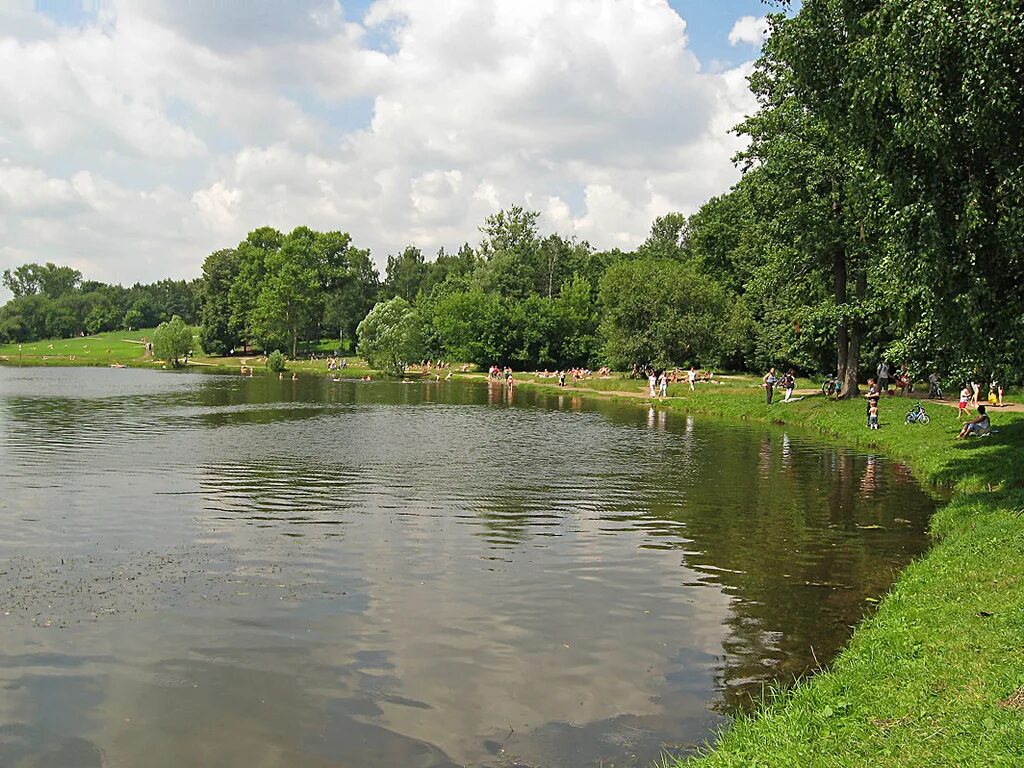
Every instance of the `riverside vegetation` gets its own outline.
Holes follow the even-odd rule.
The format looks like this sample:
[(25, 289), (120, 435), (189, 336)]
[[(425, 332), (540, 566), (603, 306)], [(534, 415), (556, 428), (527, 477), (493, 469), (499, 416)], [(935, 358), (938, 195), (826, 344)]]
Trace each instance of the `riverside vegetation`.
[(661, 405), (812, 426), (838, 439), (874, 445), (911, 465), (922, 478), (955, 488), (953, 500), (934, 518), (935, 548), (911, 567), (830, 671), (790, 693), (769, 694), (763, 711), (726, 732), (706, 765), (1012, 765), (1024, 754), (1020, 711), (1024, 673), (1017, 650), (1024, 620), (1019, 590), (1024, 471), (1019, 459), (1024, 427), (1017, 414), (996, 412), (997, 436), (954, 445), (952, 413), (921, 429), (893, 424), (892, 401), (883, 400), (883, 430), (867, 433), (857, 387), (882, 359), (908, 366), (913, 376), (937, 370), (955, 387), (968, 378), (1017, 383), (1024, 368), (1024, 100), (1024, 8), (1001, 0), (805, 0), (795, 14), (770, 16), (771, 34), (749, 80), (759, 109), (737, 128), (749, 145), (736, 159), (744, 174), (738, 184), (689, 216), (671, 212), (653, 221), (649, 238), (630, 251), (604, 250), (538, 228), (539, 214), (513, 206), (484, 220), (480, 242), (429, 260), (413, 245), (389, 256), (384, 279), (348, 233), (257, 228), (236, 246), (209, 254), (197, 281), (124, 288), (96, 283), (63, 266), (28, 264), (3, 276), (13, 298), (0, 311), (0, 341), (29, 345), (39, 338), (157, 325), (178, 316), (198, 328), (197, 342), (215, 364), (233, 349), (287, 350), (293, 359), (323, 343), (352, 352), (360, 324), (379, 303), (371, 336), (389, 341), (375, 352), (398, 367), (418, 357), (526, 367), (692, 365), (753, 371), (776, 365), (814, 375), (837, 371), (846, 401), (763, 406), (756, 390), (700, 392)]

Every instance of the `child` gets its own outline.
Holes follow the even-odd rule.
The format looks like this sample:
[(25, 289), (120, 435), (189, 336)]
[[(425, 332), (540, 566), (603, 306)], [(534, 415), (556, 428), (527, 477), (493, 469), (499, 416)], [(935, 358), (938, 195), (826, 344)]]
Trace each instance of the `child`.
[(958, 406), (958, 419), (969, 413), (968, 404), (970, 400), (972, 392), (970, 386), (966, 385), (961, 390)]
[(879, 429), (878, 414), (878, 408), (877, 401), (869, 401), (869, 416), (868, 420), (869, 428), (875, 430)]

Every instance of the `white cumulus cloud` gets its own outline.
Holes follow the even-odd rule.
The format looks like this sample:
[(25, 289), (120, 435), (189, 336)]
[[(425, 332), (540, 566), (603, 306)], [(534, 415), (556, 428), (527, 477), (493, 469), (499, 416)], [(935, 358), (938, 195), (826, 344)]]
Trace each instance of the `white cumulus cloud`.
[(756, 17), (752, 16), (743, 16), (736, 21), (728, 36), (729, 43), (734, 46), (743, 43), (759, 46), (766, 40), (770, 31), (767, 16)]
[[(600, 247), (632, 248), (644, 238), (654, 217), (673, 209), (689, 212), (736, 180), (730, 158), (740, 143), (728, 130), (755, 106), (744, 82), (749, 64), (723, 72), (707, 72), (688, 46), (686, 22), (663, 0), (596, 3), (589, 0), (378, 0), (358, 19), (331, 0), (255, 4), (209, 3), (193, 15), (171, 0), (107, 3), (94, 23), (64, 28), (32, 13), (0, 18), (0, 227), (5, 239), (0, 269), (30, 258), (85, 265), (88, 277), (126, 282), (197, 275), (207, 253), (237, 243), (249, 230), (267, 224), (286, 230), (299, 225), (349, 231), (358, 245), (371, 247), (378, 264), (409, 243), (427, 252), (477, 241), (484, 216), (519, 203), (541, 211), (544, 226)], [(738, 21), (729, 42), (757, 39), (758, 19)]]

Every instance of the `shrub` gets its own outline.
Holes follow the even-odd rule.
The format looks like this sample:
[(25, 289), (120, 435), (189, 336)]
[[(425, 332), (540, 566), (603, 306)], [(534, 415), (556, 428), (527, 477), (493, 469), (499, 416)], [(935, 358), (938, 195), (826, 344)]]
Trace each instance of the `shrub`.
[(268, 369), (273, 372), (280, 372), (285, 370), (286, 364), (286, 358), (280, 350), (275, 350), (268, 355), (267, 362)]
[(186, 358), (193, 346), (193, 329), (184, 322), (181, 317), (175, 315), (171, 320), (160, 324), (154, 332), (153, 337), (153, 351), (156, 358), (170, 362), (173, 367), (178, 367), (181, 359)]

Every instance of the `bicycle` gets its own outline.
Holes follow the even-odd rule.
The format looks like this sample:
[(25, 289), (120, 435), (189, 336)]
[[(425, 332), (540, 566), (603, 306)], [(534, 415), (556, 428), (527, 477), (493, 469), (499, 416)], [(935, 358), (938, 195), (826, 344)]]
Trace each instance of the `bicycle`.
[(821, 386), (822, 393), (826, 398), (833, 397), (838, 400), (841, 390), (841, 381), (836, 375), (830, 375)]
[(922, 404), (919, 402), (906, 414), (905, 424), (920, 424), (925, 425), (930, 422), (930, 418), (925, 411)]

